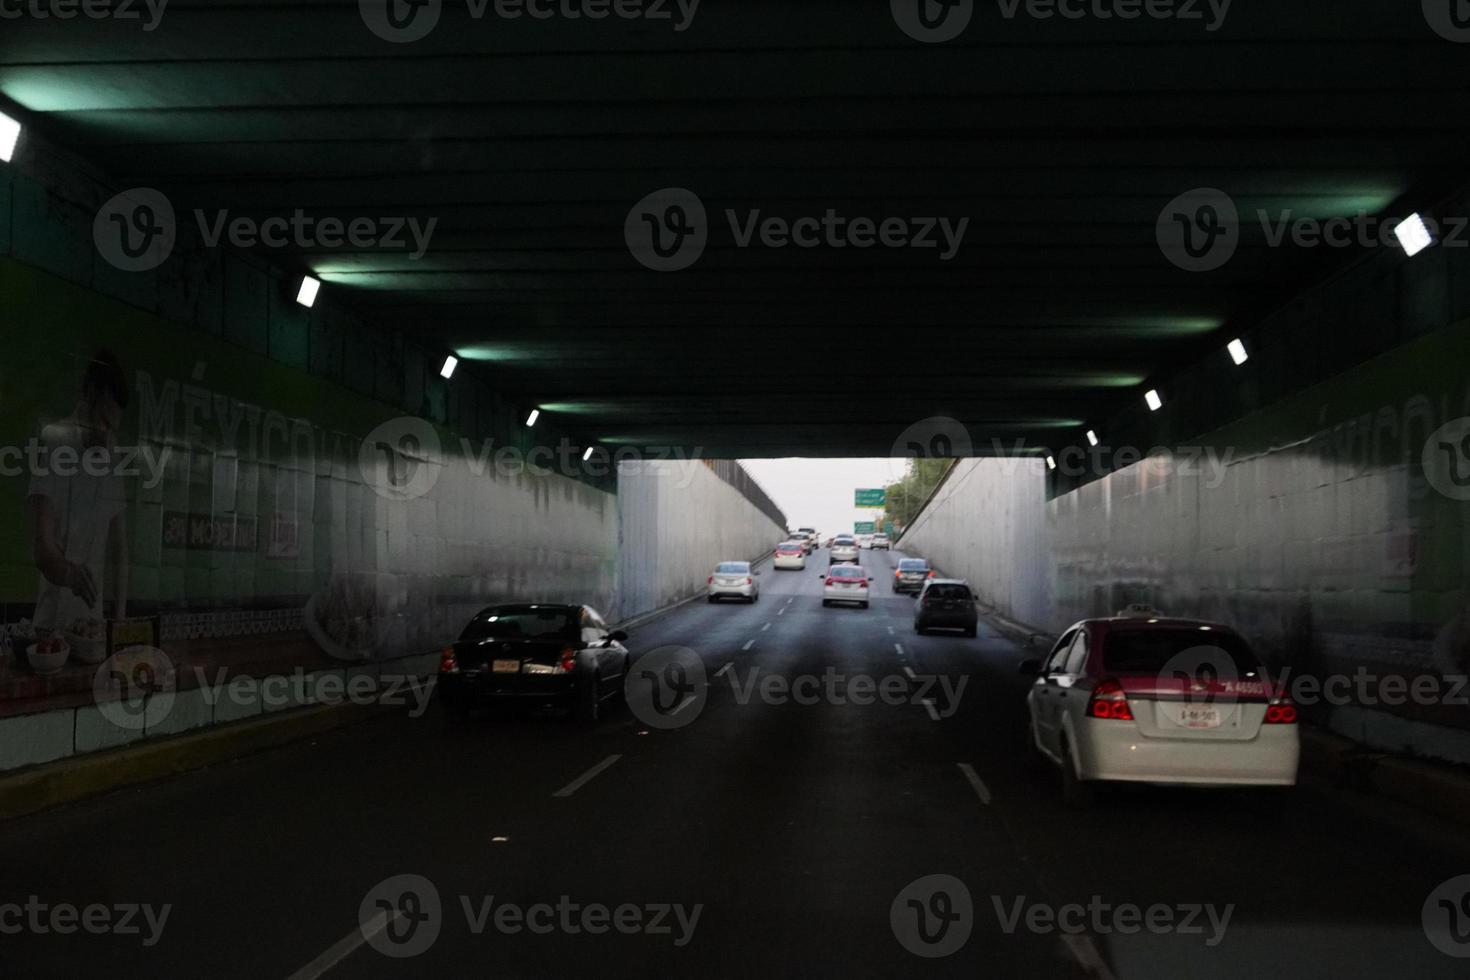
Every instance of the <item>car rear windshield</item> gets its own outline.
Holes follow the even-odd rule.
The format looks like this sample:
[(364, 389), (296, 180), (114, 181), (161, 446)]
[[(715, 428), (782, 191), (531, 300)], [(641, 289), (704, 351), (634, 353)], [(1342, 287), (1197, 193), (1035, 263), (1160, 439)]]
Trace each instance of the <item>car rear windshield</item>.
[(920, 559), (901, 559), (898, 568), (902, 571), (910, 571), (923, 570), (927, 569), (927, 561)]
[(856, 566), (839, 566), (832, 568), (830, 573), (831, 577), (838, 580), (861, 579), (866, 579), (866, 569)]
[(1260, 669), (1260, 661), (1242, 638), (1229, 633), (1202, 630), (1198, 627), (1115, 629), (1108, 631), (1104, 647), (1104, 666), (1109, 672), (1156, 674), (1163, 672), (1177, 656), (1176, 666), (1191, 672), (1206, 664), (1223, 664), (1216, 669), (1227, 670), (1233, 664), (1236, 678)]
[(932, 585), (925, 593), (928, 597), (947, 600), (968, 600), (972, 598), (969, 588), (963, 585), (948, 584), (946, 585)]
[(716, 573), (721, 574), (747, 574), (749, 570), (749, 563), (741, 562), (725, 562), (718, 565), (716, 569)]
[(801, 550), (801, 545), (794, 542), (782, 544), (778, 548), (779, 551), (797, 551)]
[(574, 615), (575, 611), (564, 608), (545, 608), (529, 610), (489, 610), (474, 618), (464, 630), (461, 639), (471, 641), (490, 639), (531, 639), (575, 632)]

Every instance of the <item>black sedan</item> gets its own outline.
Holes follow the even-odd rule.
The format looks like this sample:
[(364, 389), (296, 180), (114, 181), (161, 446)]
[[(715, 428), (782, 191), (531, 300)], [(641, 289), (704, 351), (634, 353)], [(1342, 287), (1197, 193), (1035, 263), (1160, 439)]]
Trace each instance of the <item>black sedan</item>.
[(597, 612), (586, 605), (541, 604), (517, 604), (492, 606), (475, 615), (454, 645), (442, 651), (437, 687), (441, 701), (452, 713), (460, 715), (477, 706), (516, 704), (564, 708), (581, 722), (597, 722), (605, 703), (620, 696), (631, 657), (622, 642), (628, 638), (623, 630), (610, 630)]
[(937, 628), (962, 630), (966, 636), (977, 636), (978, 614), (975, 597), (967, 583), (959, 580), (933, 578), (927, 581), (915, 603), (914, 628), (916, 633), (922, 634)]

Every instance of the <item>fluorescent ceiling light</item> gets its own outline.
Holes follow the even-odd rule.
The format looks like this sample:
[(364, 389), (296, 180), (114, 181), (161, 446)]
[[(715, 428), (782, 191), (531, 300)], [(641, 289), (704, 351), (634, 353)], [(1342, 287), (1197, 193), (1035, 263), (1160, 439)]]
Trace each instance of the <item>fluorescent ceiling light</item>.
[(1145, 395), (1145, 399), (1150, 411), (1157, 411), (1161, 408), (1163, 403), (1160, 395), (1156, 389), (1151, 389)]
[(308, 308), (313, 307), (318, 295), (321, 285), (320, 281), (312, 277), (308, 276), (303, 278), (297, 297), (298, 304)]
[(1047, 455), (1045, 461), (1047, 466), (1049, 470), (1056, 470), (1056, 463), (1054, 459), (1051, 455)]
[(588, 447), (585, 451), (582, 460), (585, 462), (589, 460), (592, 456), (594, 451), (594, 447)]
[(525, 423), (528, 428), (534, 426), (539, 418), (540, 413), (539, 409), (533, 409), (528, 416)]
[(19, 122), (0, 112), (0, 161), (8, 162), (11, 160), (21, 132), (21, 126)]
[(439, 374), (445, 379), (450, 379), (454, 373), (459, 362), (458, 358), (454, 355), (450, 355), (445, 358)]
[(1085, 434), (1090, 446), (1096, 447), (1099, 443), (1099, 440), (1094, 430), (1089, 429)]
[(1433, 243), (1433, 239), (1424, 220), (1419, 214), (1415, 213), (1396, 226), (1394, 233), (1405, 252), (1410, 257), (1415, 256)]
[(1244, 364), (1248, 360), (1249, 355), (1243, 343), (1240, 339), (1234, 339), (1226, 346), (1232, 359), (1237, 366)]

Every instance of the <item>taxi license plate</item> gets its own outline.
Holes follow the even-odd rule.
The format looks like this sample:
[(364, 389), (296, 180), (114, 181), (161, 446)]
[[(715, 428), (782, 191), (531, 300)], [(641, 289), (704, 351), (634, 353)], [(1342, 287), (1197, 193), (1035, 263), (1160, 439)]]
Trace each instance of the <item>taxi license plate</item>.
[(497, 659), (493, 661), (492, 668), (493, 673), (501, 674), (504, 673), (518, 673), (520, 670), (520, 661), (513, 659)]
[(1179, 710), (1178, 724), (1182, 727), (1192, 729), (1212, 729), (1221, 727), (1222, 717), (1220, 708), (1212, 706), (1183, 705)]

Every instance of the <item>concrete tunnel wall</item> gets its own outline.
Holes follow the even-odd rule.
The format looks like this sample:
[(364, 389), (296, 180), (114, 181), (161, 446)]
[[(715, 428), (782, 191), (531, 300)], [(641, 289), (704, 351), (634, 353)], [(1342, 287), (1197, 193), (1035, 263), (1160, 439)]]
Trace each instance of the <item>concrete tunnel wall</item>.
[(700, 460), (628, 462), (619, 469), (620, 540), (619, 545), (620, 607), (628, 616), (643, 610), (658, 608), (702, 592), (708, 575), (720, 560), (755, 560), (766, 556), (786, 535), (786, 529)]
[[(125, 522), (128, 620), (147, 623), (176, 669), (179, 691), (166, 721), (128, 729), (109, 722), (93, 699), (94, 666), (74, 659), (47, 677), (21, 663), (29, 642), (0, 642), (0, 771), (294, 706), (206, 699), (194, 671), (258, 678), (303, 673), (310, 678), (432, 670), (436, 653), (474, 610), (494, 601), (586, 601), (614, 620), (639, 614), (704, 582), (706, 556), (753, 555), (781, 537), (762, 494), (746, 495), (700, 463), (675, 494), (635, 480), (621, 490), (613, 467), (584, 464), (549, 415), (532, 430), (524, 427), (525, 405), (501, 392), (494, 373), (469, 364), (450, 382), (438, 377), (439, 352), (408, 333), (366, 320), (329, 284), (311, 311), (294, 304), (291, 277), (260, 257), (204, 246), (182, 220), (175, 249), (157, 268), (126, 273), (104, 262), (92, 240), (92, 219), (114, 189), (64, 152), (52, 147), (34, 172), (0, 167), (0, 294), (5, 300), (5, 356), (0, 358), (0, 450), (22, 448), (75, 411), (82, 375), (100, 350), (115, 352), (131, 395), (116, 442), (164, 461), (157, 474), (125, 477), (115, 497)], [(41, 592), (27, 505), (33, 474), (0, 472), (0, 635), (37, 619)], [(620, 542), (676, 546), (677, 562), (619, 561)], [(637, 504), (641, 493), (655, 493), (656, 526), (620, 532), (620, 521), (648, 511)], [(104, 617), (118, 618), (110, 585)]]
[[(982, 598), (1006, 616), (1055, 634), (1079, 618), (1108, 615), (1130, 602), (1147, 602), (1171, 614), (1222, 621), (1241, 629), (1273, 668), (1320, 680), (1366, 673), (1368, 695), (1326, 696), (1303, 705), (1304, 715), (1368, 746), (1470, 763), (1470, 707), (1458, 687), (1470, 668), (1470, 462), (1450, 456), (1470, 432), (1470, 324), (1461, 324), (1413, 342), (1169, 453), (1140, 462), (1047, 501), (1044, 463), (996, 459), (963, 460), (898, 545), (972, 581)], [(1404, 697), (1393, 678), (1437, 684), (1430, 697)]]

